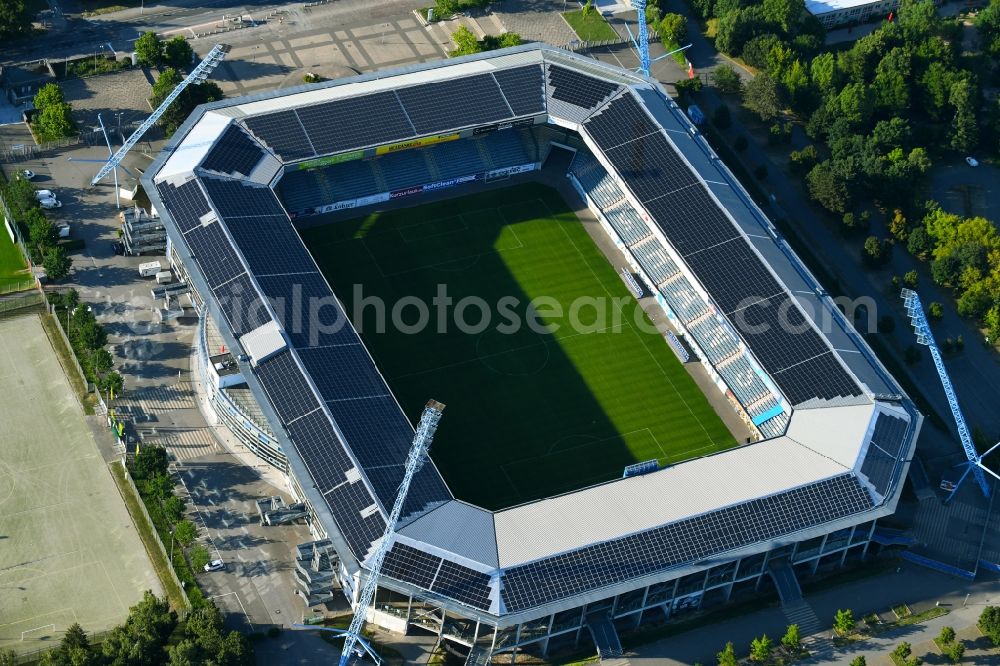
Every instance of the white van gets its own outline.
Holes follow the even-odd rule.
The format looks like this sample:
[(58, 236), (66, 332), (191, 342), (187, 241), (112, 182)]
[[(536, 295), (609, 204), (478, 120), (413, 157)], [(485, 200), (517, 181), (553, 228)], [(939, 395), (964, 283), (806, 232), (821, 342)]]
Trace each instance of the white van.
[(157, 284), (168, 284), (172, 282), (173, 277), (171, 271), (168, 270), (155, 273), (155, 277)]
[(140, 264), (138, 268), (140, 277), (148, 277), (155, 276), (163, 270), (159, 261), (153, 261)]

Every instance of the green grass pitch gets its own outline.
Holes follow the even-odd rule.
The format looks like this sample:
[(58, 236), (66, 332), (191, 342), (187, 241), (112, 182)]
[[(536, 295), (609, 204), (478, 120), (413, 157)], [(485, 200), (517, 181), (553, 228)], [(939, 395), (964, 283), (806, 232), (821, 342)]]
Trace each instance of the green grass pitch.
[[(415, 420), (429, 397), (448, 404), (431, 452), (434, 460), (457, 497), (486, 508), (497, 509), (620, 477), (625, 465), (654, 458), (666, 465), (733, 447), (735, 440), (663, 339), (652, 328), (643, 333), (636, 323), (646, 316), (580, 222), (554, 190), (531, 184), (310, 228), (303, 233), (307, 245), (349, 313), (387, 381), (409, 417)], [(358, 316), (356, 285), (362, 285), (364, 297), (378, 296), (385, 302), (387, 315), (403, 297), (416, 297), (427, 304), (430, 324), (417, 334), (389, 326), (377, 332), (378, 310), (369, 304)], [(480, 333), (461, 332), (455, 324), (454, 313), (464, 297), (479, 297), (490, 305), (492, 323)], [(530, 300), (539, 324), (560, 326), (550, 334), (524, 324), (510, 333), (501, 300), (519, 303), (505, 310), (526, 323)], [(453, 301), (441, 328), (432, 300), (442, 284)], [(418, 324), (418, 308), (410, 305), (399, 310), (405, 324)], [(570, 308), (584, 296), (577, 318), (586, 328), (570, 327)], [(465, 322), (476, 324), (482, 315), (478, 307), (468, 306), (463, 310)], [(553, 316), (554, 302), (562, 306), (563, 317)], [(600, 316), (592, 302), (606, 303)]]

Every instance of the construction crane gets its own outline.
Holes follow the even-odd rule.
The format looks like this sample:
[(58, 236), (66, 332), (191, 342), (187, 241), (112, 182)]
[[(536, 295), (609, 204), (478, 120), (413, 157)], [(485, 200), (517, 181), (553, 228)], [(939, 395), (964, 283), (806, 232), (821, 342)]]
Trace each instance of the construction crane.
[(212, 71), (222, 62), (225, 56), (230, 51), (230, 46), (225, 44), (219, 44), (214, 46), (205, 58), (191, 72), (182, 82), (178, 84), (157, 108), (133, 133), (123, 144), (119, 150), (113, 154), (92, 180), (90, 184), (95, 185), (117, 167), (131, 149), (163, 114), (174, 100), (191, 84), (204, 82)]
[(918, 295), (914, 290), (902, 289), (901, 295), (916, 336), (918, 343), (928, 347), (944, 390), (967, 458), (966, 462), (959, 465), (967, 467), (945, 501), (951, 500), (971, 471), (986, 498), (990, 496), (991, 486), (983, 471), (1000, 480), (1000, 476), (983, 464), (982, 460), (1000, 446), (1000, 441), (981, 455), (977, 451), (959, 404), (951, 381), (943, 362), (942, 356), (931, 331)]
[(374, 598), (380, 572), (386, 555), (392, 544), (392, 537), (401, 514), (412, 481), (415, 475), (424, 464), (445, 405), (431, 399), (424, 407), (406, 462), (404, 476), (401, 483), (391, 512), (388, 518), (385, 531), (376, 551), (369, 560), (369, 574), (355, 607), (355, 614), (347, 631), (340, 661), (340, 666), (347, 666), (357, 649), (358, 642), (379, 664), (381, 660), (361, 636), (361, 632), (368, 610)]
[(676, 53), (683, 51), (691, 47), (691, 44), (676, 49), (654, 59), (651, 59), (649, 51), (649, 38), (646, 20), (646, 0), (633, 0), (632, 4), (637, 13), (638, 39), (632, 33), (627, 23), (625, 25), (638, 55), (640, 61), (639, 72), (648, 77), (650, 73), (651, 64)]

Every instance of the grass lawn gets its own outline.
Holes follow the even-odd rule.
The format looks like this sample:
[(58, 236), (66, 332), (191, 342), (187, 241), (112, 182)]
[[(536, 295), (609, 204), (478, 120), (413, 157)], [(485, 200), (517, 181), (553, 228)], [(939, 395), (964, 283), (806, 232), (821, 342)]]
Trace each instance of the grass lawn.
[[(651, 459), (672, 463), (730, 448), (735, 441), (661, 336), (654, 329), (640, 330), (646, 316), (573, 213), (552, 190), (532, 184), (312, 228), (304, 232), (305, 242), (362, 333), (363, 339), (407, 415), (414, 420), (429, 397), (448, 404), (431, 454), (456, 496), (492, 510), (620, 477), (625, 464)], [(358, 317), (353, 311), (360, 297), (354, 284), (363, 285), (363, 298), (381, 297), (388, 313), (406, 296), (428, 305), (430, 324), (414, 334), (392, 326), (376, 332), (377, 308), (368, 305)], [(458, 331), (455, 315), (463, 298), (483, 299), (491, 322), (475, 331)], [(434, 299), (443, 284), (453, 301), (442, 329)], [(463, 309), (463, 320), (475, 325), (484, 317), (477, 305)], [(415, 305), (401, 310), (407, 325), (419, 319)], [(526, 325), (533, 312), (554, 331)], [(513, 318), (523, 325), (507, 327)]]
[(588, 41), (597, 41), (618, 39), (620, 37), (597, 10), (585, 17), (582, 10), (569, 12), (563, 13), (563, 17), (581, 40)]
[(32, 281), (30, 274), (27, 270), (26, 264), (20, 250), (12, 240), (3, 225), (0, 225), (0, 293), (16, 290), (20, 288), (30, 288)]

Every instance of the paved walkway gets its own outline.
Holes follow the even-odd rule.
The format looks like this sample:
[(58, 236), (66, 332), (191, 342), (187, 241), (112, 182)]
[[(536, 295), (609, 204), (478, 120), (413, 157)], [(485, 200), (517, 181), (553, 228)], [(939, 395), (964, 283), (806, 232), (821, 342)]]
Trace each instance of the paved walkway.
[[(978, 633), (973, 627), (983, 608), (990, 603), (1000, 603), (1000, 581), (992, 580), (972, 584), (905, 563), (896, 571), (842, 585), (826, 591), (806, 595), (806, 600), (825, 628), (815, 636), (818, 640), (813, 657), (802, 664), (846, 664), (859, 655), (865, 655), (870, 666), (889, 662), (885, 655), (904, 640), (914, 644), (916, 654), (922, 656), (933, 648), (931, 642), (943, 626), (953, 626), (964, 639)], [(666, 666), (715, 663), (715, 654), (732, 640), (739, 655), (747, 655), (751, 639), (766, 633), (776, 641), (784, 634), (788, 622), (780, 608), (776, 605), (737, 618), (715, 623), (636, 649), (630, 657), (632, 664)], [(921, 624), (902, 627), (875, 638), (838, 647), (829, 640), (834, 614), (839, 608), (851, 608), (858, 619), (871, 612), (887, 613), (895, 605), (907, 603), (915, 613), (932, 607), (938, 602), (950, 611), (947, 615)], [(988, 658), (974, 663), (1000, 663), (1000, 651), (993, 649)], [(972, 632), (962, 631), (973, 626)]]
[(579, 4), (575, 2), (568, 3), (557, 0), (504, 0), (494, 5), (494, 10), (506, 30), (521, 35), (524, 41), (539, 41), (558, 46), (563, 46), (574, 40), (578, 39), (575, 33), (560, 15), (563, 11), (572, 11), (579, 8)]

